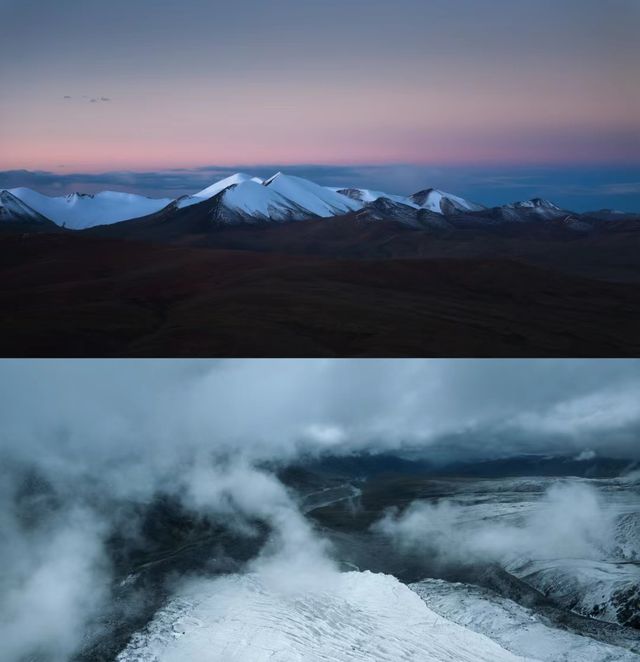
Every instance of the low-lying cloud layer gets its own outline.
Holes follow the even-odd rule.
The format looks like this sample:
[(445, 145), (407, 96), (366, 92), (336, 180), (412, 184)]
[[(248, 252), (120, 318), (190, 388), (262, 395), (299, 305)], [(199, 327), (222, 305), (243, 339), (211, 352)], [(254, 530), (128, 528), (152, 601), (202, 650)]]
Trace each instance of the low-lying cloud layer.
[[(317, 453), (414, 448), (428, 453), (446, 441), (452, 455), (494, 457), (521, 452), (576, 453), (586, 449), (602, 454), (638, 456), (637, 432), (640, 428), (640, 361), (467, 361), (233, 360), (221, 361), (7, 362), (1, 366), (0, 416), (4, 451), (13, 461), (37, 459), (42, 469), (75, 474), (76, 478), (106, 464), (124, 472), (137, 472), (139, 465), (160, 475), (196, 453), (241, 456), (257, 460), (289, 459), (303, 452)], [(117, 480), (109, 489), (130, 491), (132, 482), (147, 490), (146, 481), (139, 475), (137, 481)]]
[(105, 547), (109, 532), (135, 526), (123, 504), (147, 504), (159, 494), (170, 495), (190, 511), (220, 521), (242, 535), (255, 535), (256, 523), (269, 531), (269, 541), (252, 567), (281, 586), (294, 588), (333, 569), (324, 542), (318, 539), (290, 493), (266, 467), (307, 456), (396, 450), (444, 460), (495, 457), (527, 452), (578, 455), (583, 452), (637, 458), (640, 423), (640, 363), (633, 361), (235, 361), (6, 361), (0, 367), (0, 620), (3, 624), (0, 636), (13, 660), (45, 650), (50, 660), (65, 660), (85, 644), (85, 628), (107, 601), (113, 577)]

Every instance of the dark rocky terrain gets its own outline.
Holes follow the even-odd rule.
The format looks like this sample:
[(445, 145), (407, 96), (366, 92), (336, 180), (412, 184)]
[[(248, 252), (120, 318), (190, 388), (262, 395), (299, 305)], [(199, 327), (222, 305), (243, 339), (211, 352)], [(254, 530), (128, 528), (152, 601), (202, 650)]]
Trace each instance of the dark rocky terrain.
[[(640, 350), (640, 296), (633, 238), (607, 239), (600, 245), (592, 238), (563, 243), (510, 242), (502, 237), (493, 247), (486, 237), (466, 242), (415, 237), (416, 231), (403, 229), (384, 238), (384, 226), (346, 226), (342, 238), (329, 235), (324, 221), (263, 228), (232, 228), (207, 235), (207, 248), (61, 232), (53, 234), (17, 233), (0, 237), (0, 336), (4, 356), (611, 356), (637, 356)], [(329, 243), (339, 243), (336, 253), (360, 252), (360, 256), (329, 257)], [(391, 255), (379, 257), (386, 244)], [(368, 244), (374, 257), (364, 256)], [(321, 239), (308, 238), (316, 231)]]

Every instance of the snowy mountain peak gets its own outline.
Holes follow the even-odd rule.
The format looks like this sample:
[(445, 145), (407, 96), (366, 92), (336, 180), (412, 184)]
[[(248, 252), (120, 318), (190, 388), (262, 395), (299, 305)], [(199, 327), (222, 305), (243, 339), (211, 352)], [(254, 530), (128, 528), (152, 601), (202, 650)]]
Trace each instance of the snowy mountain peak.
[(373, 192), (365, 189), (351, 188), (338, 188), (333, 190), (354, 200), (362, 202), (372, 202), (376, 200), (379, 196), (375, 196)]
[(180, 197), (177, 201), (177, 208), (184, 208), (196, 204), (212, 198), (231, 186), (238, 185), (248, 181), (252, 181), (258, 183), (263, 183), (261, 179), (245, 173), (238, 172), (221, 180), (215, 182), (209, 186), (192, 195)]
[(547, 209), (560, 211), (560, 207), (549, 201), (541, 198), (534, 198), (529, 200), (516, 202), (509, 206), (520, 208)]
[(426, 209), (432, 212), (442, 214), (453, 214), (463, 212), (483, 211), (484, 207), (478, 204), (470, 202), (463, 198), (434, 188), (428, 188), (413, 194), (408, 199), (421, 208)]
[(291, 201), (274, 190), (257, 181), (252, 179), (229, 186), (221, 194), (221, 200), (216, 211), (216, 220), (227, 223), (248, 222), (252, 223), (267, 221), (284, 221), (307, 217), (306, 212)]
[(501, 209), (503, 214), (507, 216), (516, 214), (516, 220), (527, 220), (536, 219), (551, 220), (567, 213), (550, 201), (540, 198), (534, 198), (529, 200), (515, 202), (504, 206)]
[(347, 197), (328, 188), (319, 185), (306, 179), (281, 173), (275, 175), (264, 182), (264, 186), (288, 199), (295, 205), (307, 211), (309, 216), (327, 217), (344, 214), (361, 209), (362, 203)]
[(218, 221), (230, 223), (242, 222), (303, 220), (312, 218), (336, 216), (360, 209), (362, 204), (331, 190), (299, 177), (278, 173), (260, 184), (254, 180), (245, 181), (224, 190), (221, 202), (216, 211)]
[(0, 193), (0, 222), (31, 222), (45, 223), (49, 220), (23, 202), (11, 192), (3, 189)]
[(5, 205), (15, 204), (18, 205), (25, 205), (20, 200), (15, 194), (8, 190), (4, 189), (5, 190), (0, 190), (0, 204)]
[(210, 198), (226, 188), (233, 185), (252, 180), (258, 182), (263, 181), (258, 178), (248, 174), (239, 172), (218, 181), (195, 194), (193, 197), (204, 198)]

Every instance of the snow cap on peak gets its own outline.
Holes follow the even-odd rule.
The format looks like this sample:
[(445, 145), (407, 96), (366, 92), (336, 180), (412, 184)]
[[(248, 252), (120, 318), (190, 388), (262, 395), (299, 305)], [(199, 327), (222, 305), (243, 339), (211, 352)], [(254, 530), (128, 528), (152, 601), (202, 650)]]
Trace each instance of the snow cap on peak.
[(555, 209), (559, 209), (559, 207), (553, 203), (545, 199), (539, 198), (533, 198), (530, 202), (537, 207), (542, 207)]
[(239, 185), (249, 181), (255, 182), (261, 184), (262, 180), (252, 175), (240, 172), (231, 175), (216, 182), (196, 193), (192, 195), (180, 197), (176, 203), (179, 208), (187, 207), (210, 199), (217, 195), (221, 192), (230, 187)]
[(229, 186), (239, 184), (245, 181), (253, 180), (256, 181), (260, 181), (258, 179), (251, 175), (240, 172), (238, 172), (214, 183), (202, 190), (194, 194), (192, 197), (205, 199), (212, 197)]
[(483, 207), (475, 203), (470, 202), (463, 198), (443, 191), (435, 188), (427, 188), (416, 193), (410, 196), (409, 200), (421, 207), (435, 213), (444, 214), (442, 213), (456, 212), (481, 211)]

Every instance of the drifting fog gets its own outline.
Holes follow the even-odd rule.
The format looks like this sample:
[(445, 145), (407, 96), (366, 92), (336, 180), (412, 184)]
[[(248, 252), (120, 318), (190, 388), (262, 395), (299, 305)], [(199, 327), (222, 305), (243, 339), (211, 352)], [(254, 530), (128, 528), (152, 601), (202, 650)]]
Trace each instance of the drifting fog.
[[(398, 450), (446, 460), (488, 458), (518, 453), (593, 454), (638, 458), (640, 418), (640, 369), (636, 361), (241, 361), (102, 361), (4, 362), (0, 367), (0, 630), (6, 660), (16, 660), (42, 650), (53, 660), (66, 660), (85, 643), (85, 628), (107, 603), (112, 573), (104, 545), (110, 532), (135, 525), (123, 503), (148, 503), (159, 493), (177, 498), (188, 510), (223, 521), (240, 533), (254, 535), (257, 522), (267, 526), (270, 540), (250, 567), (283, 590), (305, 588), (310, 581), (326, 583), (334, 569), (325, 543), (317, 538), (291, 495), (264, 463), (286, 463), (304, 456)], [(445, 530), (455, 523), (456, 513), (446, 505), (424, 510), (418, 505), (403, 515), (390, 515), (381, 525), (391, 535), (407, 540), (406, 530)], [(507, 530), (463, 545), (482, 556), (500, 555), (491, 541), (522, 537)], [(561, 492), (546, 497), (552, 509), (585, 499), (586, 495)], [(539, 535), (535, 519), (527, 524), (532, 539)]]
[(567, 558), (582, 559), (600, 559), (606, 556), (606, 544), (614, 545), (616, 513), (604, 506), (597, 491), (589, 485), (578, 482), (564, 481), (550, 487), (539, 502), (521, 517), (509, 523), (479, 519), (475, 510), (450, 500), (443, 500), (436, 503), (414, 502), (404, 512), (391, 511), (375, 525), (375, 529), (389, 537), (401, 548), (423, 554), (434, 563), (471, 565), (479, 562), (507, 564), (514, 561)]

